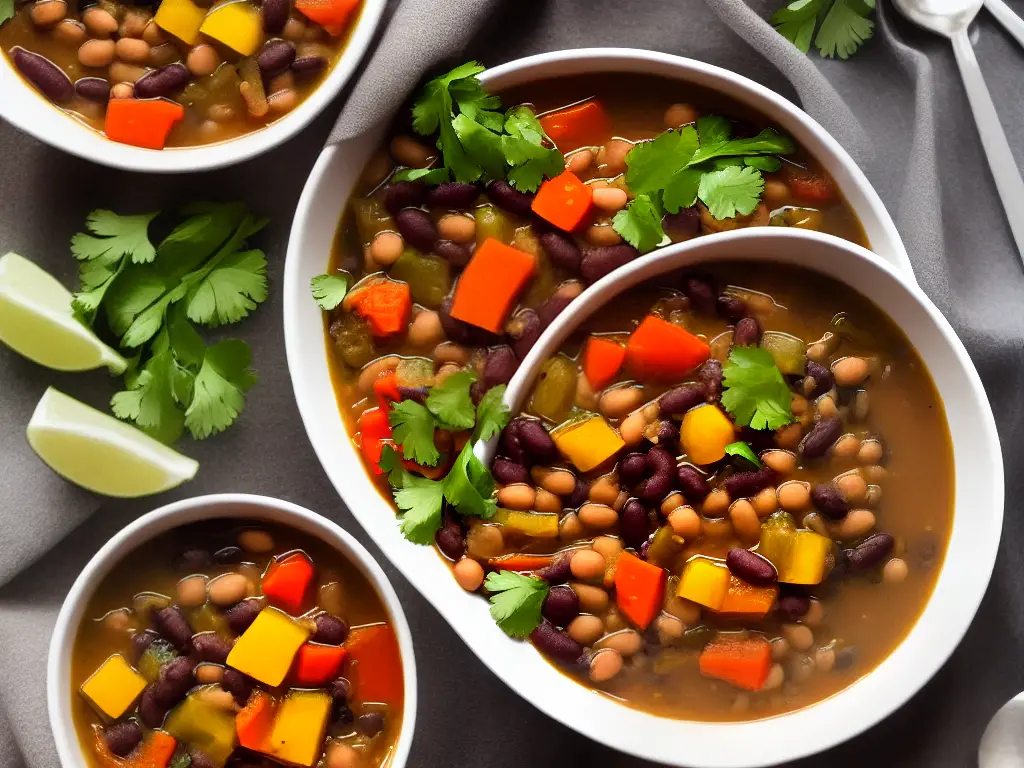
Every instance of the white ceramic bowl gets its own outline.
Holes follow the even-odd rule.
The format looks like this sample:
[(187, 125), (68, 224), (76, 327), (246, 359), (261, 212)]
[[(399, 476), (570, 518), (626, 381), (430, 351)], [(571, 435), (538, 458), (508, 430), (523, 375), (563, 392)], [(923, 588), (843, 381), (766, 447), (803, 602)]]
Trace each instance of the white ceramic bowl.
[(367, 551), (348, 533), (326, 518), (298, 505), (269, 497), (245, 494), (215, 494), (186, 499), (165, 506), (144, 515), (120, 531), (96, 553), (73, 584), (60, 610), (50, 643), (47, 664), (47, 701), (49, 720), (61, 765), (65, 768), (87, 768), (73, 723), (70, 697), (74, 695), (71, 683), (71, 652), (87, 603), (108, 572), (130, 552), (161, 534), (191, 522), (221, 518), (241, 518), (262, 520), (293, 528), (325, 542), (356, 567), (375, 589), (386, 609), (399, 644), (404, 676), (404, 707), (402, 724), (391, 765), (397, 768), (405, 767), (412, 743), (417, 709), (416, 667), (411, 633), (399, 600), (385, 574)]
[(346, 46), (335, 65), (315, 91), (292, 111), (266, 127), (232, 140), (194, 147), (151, 150), (111, 141), (93, 129), (58, 108), (22, 78), (6, 55), (0, 55), (0, 117), (24, 132), (54, 147), (99, 164), (131, 171), (163, 173), (185, 173), (212, 169), (240, 163), (270, 150), (298, 133), (323, 110), (347, 83), (367, 50), (383, 14), (387, 0), (363, 0), (363, 5)]

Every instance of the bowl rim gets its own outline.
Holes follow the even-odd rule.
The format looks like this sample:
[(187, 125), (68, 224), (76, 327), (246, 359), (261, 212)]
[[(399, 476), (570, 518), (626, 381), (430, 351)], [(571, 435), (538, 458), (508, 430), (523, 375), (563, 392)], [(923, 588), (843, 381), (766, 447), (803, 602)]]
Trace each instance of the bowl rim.
[(385, 11), (386, 0), (363, 0), (363, 5), (338, 60), (320, 85), (292, 111), (266, 126), (236, 138), (199, 146), (151, 150), (112, 141), (51, 102), (22, 78), (6, 54), (0, 53), (0, 117), (21, 131), (53, 147), (94, 163), (117, 169), (149, 173), (172, 174), (211, 170), (241, 163), (269, 151), (298, 134), (329, 105), (353, 75), (371, 44)]
[(141, 516), (117, 532), (88, 561), (66, 595), (57, 617), (48, 647), (46, 669), (47, 714), (60, 763), (67, 768), (87, 768), (71, 714), (70, 658), (75, 636), (84, 616), (85, 605), (108, 573), (126, 554), (163, 533), (194, 521), (221, 518), (240, 518), (262, 520), (293, 528), (319, 539), (345, 557), (365, 576), (385, 607), (398, 640), (403, 669), (404, 697), (402, 726), (395, 744), (392, 761), (395, 768), (403, 768), (410, 754), (417, 712), (417, 670), (411, 632), (401, 604), (387, 576), (369, 552), (348, 532), (326, 517), (294, 503), (268, 496), (242, 493), (217, 493), (187, 498), (164, 505)]

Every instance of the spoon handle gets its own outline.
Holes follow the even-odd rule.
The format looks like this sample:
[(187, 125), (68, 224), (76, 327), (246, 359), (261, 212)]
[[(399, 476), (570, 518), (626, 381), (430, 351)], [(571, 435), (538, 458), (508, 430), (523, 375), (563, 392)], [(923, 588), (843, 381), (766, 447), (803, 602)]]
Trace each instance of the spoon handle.
[(1020, 256), (1024, 260), (1024, 184), (999, 119), (996, 109), (984, 80), (966, 30), (965, 28), (951, 37), (956, 59), (986, 156)]
[(984, 5), (989, 11), (1018, 42), (1022, 46), (1024, 46), (1024, 19), (1014, 13), (1008, 5), (1002, 0), (984, 0)]

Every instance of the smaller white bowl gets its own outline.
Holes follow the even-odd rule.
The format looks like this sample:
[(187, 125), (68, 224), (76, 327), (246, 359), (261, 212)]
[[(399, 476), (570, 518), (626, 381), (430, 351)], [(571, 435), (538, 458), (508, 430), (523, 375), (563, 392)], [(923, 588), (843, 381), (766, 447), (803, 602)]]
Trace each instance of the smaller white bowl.
[(193, 147), (152, 150), (114, 142), (53, 104), (20, 76), (7, 56), (0, 54), (0, 116), (20, 130), (54, 147), (99, 164), (131, 171), (158, 173), (184, 173), (214, 169), (239, 163), (269, 151), (298, 133), (324, 110), (350, 79), (371, 43), (384, 11), (386, 0), (363, 0), (363, 5), (342, 54), (319, 86), (291, 112), (265, 127), (234, 139)]
[(87, 564), (71, 588), (60, 610), (50, 643), (47, 664), (47, 701), (49, 720), (61, 765), (65, 768), (87, 768), (73, 722), (71, 710), (71, 651), (88, 602), (109, 571), (134, 549), (166, 532), (195, 521), (223, 518), (241, 518), (267, 521), (290, 527), (321, 540), (335, 549), (365, 576), (385, 606), (398, 641), (402, 661), (404, 682), (404, 704), (401, 729), (390, 764), (391, 768), (404, 768), (412, 745), (417, 709), (416, 665), (410, 629), (396, 593), (384, 573), (368, 552), (347, 532), (326, 518), (298, 505), (265, 496), (245, 494), (215, 494), (186, 499), (159, 508), (139, 518), (112, 537)]

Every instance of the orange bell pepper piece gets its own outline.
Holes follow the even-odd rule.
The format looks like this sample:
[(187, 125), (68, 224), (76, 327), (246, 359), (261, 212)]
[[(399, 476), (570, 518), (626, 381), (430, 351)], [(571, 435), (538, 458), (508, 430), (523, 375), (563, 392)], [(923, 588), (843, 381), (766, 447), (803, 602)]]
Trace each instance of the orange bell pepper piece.
[(660, 611), (663, 604), (666, 581), (666, 572), (661, 568), (645, 561), (628, 552), (622, 552), (618, 559), (614, 577), (617, 605), (624, 615), (644, 630)]
[(262, 581), (262, 590), (270, 604), (294, 616), (300, 614), (314, 576), (314, 568), (312, 563), (304, 553), (294, 553), (282, 559), (276, 559), (271, 562)]
[(397, 639), (391, 627), (383, 623), (353, 629), (345, 645), (348, 652), (348, 677), (353, 684), (354, 698), (358, 703), (373, 702), (385, 703), (392, 707), (400, 707), (404, 699), (404, 690), (402, 666)]
[(184, 118), (184, 107), (180, 104), (163, 99), (111, 99), (107, 106), (104, 128), (106, 136), (113, 141), (150, 149), (163, 149), (173, 126)]

